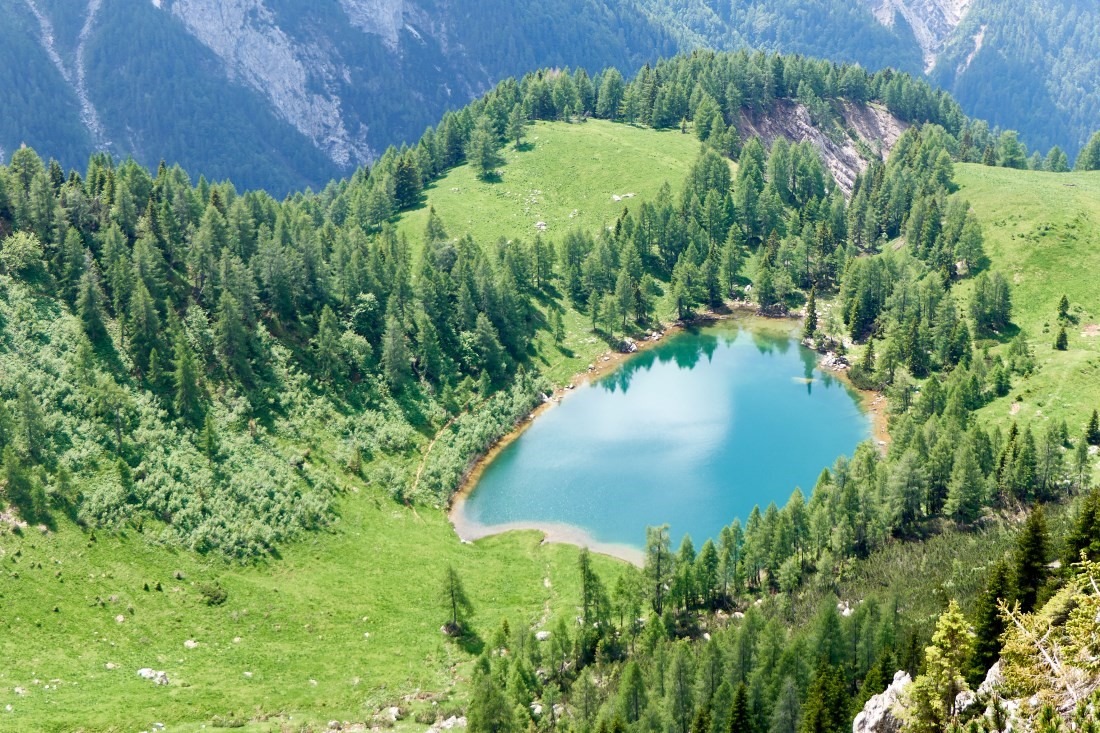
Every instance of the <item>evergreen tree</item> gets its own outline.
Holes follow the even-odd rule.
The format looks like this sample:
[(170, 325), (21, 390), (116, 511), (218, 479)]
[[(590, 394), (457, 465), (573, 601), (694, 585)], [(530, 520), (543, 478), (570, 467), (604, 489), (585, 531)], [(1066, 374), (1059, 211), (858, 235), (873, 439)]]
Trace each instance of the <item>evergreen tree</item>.
[(1068, 348), (1068, 336), (1064, 326), (1060, 328), (1054, 344), (1054, 349), (1061, 351), (1066, 351)]
[(802, 333), (803, 340), (810, 339), (817, 332), (818, 324), (818, 320), (816, 298), (816, 288), (811, 288), (806, 307), (806, 317)]
[(448, 565), (444, 572), (442, 595), (443, 605), (447, 608), (448, 618), (445, 627), (448, 634), (456, 635), (463, 633), (467, 622), (467, 618), (473, 611), (473, 607), (465, 591), (460, 578), (453, 565)]
[(334, 381), (339, 379), (343, 376), (344, 368), (340, 345), (340, 332), (335, 314), (327, 304), (322, 311), (317, 333), (313, 340), (313, 344), (320, 374), (329, 381)]
[(729, 715), (729, 733), (753, 733), (753, 727), (751, 719), (751, 712), (749, 702), (748, 689), (745, 683), (741, 682), (736, 689)]
[(645, 572), (650, 590), (650, 596), (654, 612), (659, 616), (663, 614), (666, 588), (672, 578), (673, 570), (673, 565), (668, 524), (657, 527), (647, 527), (646, 536)]
[(100, 283), (98, 270), (89, 251), (85, 253), (85, 267), (78, 286), (76, 307), (86, 334), (93, 344), (104, 344), (108, 338), (105, 325), (104, 296)]
[(250, 357), (250, 333), (244, 320), (240, 303), (229, 290), (225, 289), (221, 294), (218, 304), (214, 328), (214, 341), (216, 349), (223, 360), (227, 371), (245, 384), (252, 384), (252, 369)]
[(499, 685), (489, 668), (488, 657), (481, 657), (475, 667), (470, 703), (467, 712), (469, 733), (514, 733), (519, 730), (511, 704)]
[(1094, 409), (1087, 424), (1085, 432), (1085, 441), (1090, 445), (1100, 445), (1100, 414), (1098, 410)]
[(392, 313), (387, 316), (385, 330), (382, 341), (382, 364), (384, 376), (392, 389), (401, 390), (411, 375), (411, 368), (410, 361), (404, 328), (396, 314)]
[(1092, 489), (1082, 498), (1075, 517), (1073, 525), (1065, 539), (1065, 552), (1063, 560), (1063, 564), (1067, 566), (1080, 562), (1083, 553), (1088, 559), (1095, 560), (1100, 557), (1100, 490)]
[(149, 371), (150, 354), (159, 345), (160, 319), (152, 297), (142, 281), (138, 278), (129, 306), (127, 321), (130, 336), (129, 345), (138, 373), (145, 374)]
[(802, 712), (802, 718), (798, 733), (842, 733), (847, 726), (848, 719), (847, 706), (848, 701), (842, 676), (839, 670), (823, 662), (818, 668), (807, 690)]
[(522, 109), (521, 105), (517, 104), (513, 108), (508, 119), (508, 136), (518, 150), (521, 145), (527, 123), (527, 119)]
[(639, 721), (646, 710), (648, 703), (648, 696), (645, 681), (640, 667), (635, 659), (630, 659), (624, 667), (619, 688), (619, 709), (620, 713), (627, 724), (633, 724)]
[(470, 136), (466, 149), (466, 158), (478, 177), (484, 180), (493, 175), (498, 167), (503, 164), (503, 159), (499, 156), (497, 134), (489, 117), (483, 115), (478, 120)]
[(970, 524), (978, 518), (985, 499), (985, 480), (972, 442), (968, 440), (961, 445), (956, 453), (952, 470), (946, 503), (944, 508), (948, 515), (961, 524)]
[(27, 383), (23, 382), (19, 385), (16, 401), (16, 405), (18, 420), (17, 439), (15, 443), (22, 457), (34, 464), (41, 464), (46, 459), (46, 447), (49, 436), (43, 412), (38, 400)]
[(942, 733), (954, 720), (957, 713), (955, 701), (958, 694), (968, 689), (964, 674), (968, 669), (973, 649), (973, 635), (956, 601), (952, 599), (946, 611), (940, 616), (930, 646), (925, 649), (925, 670), (904, 693), (905, 700), (902, 709), (905, 731), (913, 733)]
[(989, 573), (985, 588), (979, 597), (976, 608), (974, 628), (975, 634), (973, 658), (969, 678), (972, 683), (980, 683), (985, 677), (990, 667), (999, 659), (1001, 651), (1001, 637), (1005, 630), (1005, 625), (999, 609), (999, 602), (1008, 602), (1013, 594), (1010, 585), (1009, 569), (1006, 562), (1002, 560), (996, 563)]
[(5, 446), (1, 455), (2, 461), (2, 474), (4, 481), (4, 487), (1, 496), (15, 508), (24, 521), (34, 524), (48, 519), (46, 497), (40, 484), (34, 478), (12, 446)]
[(175, 336), (173, 377), (175, 385), (174, 405), (177, 415), (192, 426), (197, 426), (202, 418), (202, 391), (198, 364), (182, 327), (177, 327)]
[(1044, 514), (1041, 506), (1036, 506), (1030, 513), (1017, 542), (1015, 561), (1015, 574), (1014, 583), (1016, 598), (1020, 605), (1021, 611), (1028, 612), (1035, 608), (1039, 596), (1039, 592), (1047, 577), (1047, 570), (1049, 539)]
[(692, 653), (687, 644), (681, 643), (676, 646), (669, 672), (667, 684), (667, 700), (666, 707), (672, 718), (673, 730), (679, 733), (689, 733), (695, 703), (694, 686), (695, 682)]
[(1080, 171), (1091, 171), (1100, 170), (1100, 131), (1092, 134), (1088, 142), (1078, 155), (1075, 165), (1075, 170)]
[(1059, 321), (1064, 323), (1069, 320), (1069, 309), (1070, 305), (1067, 296), (1063, 294), (1059, 302), (1058, 309), (1058, 315)]

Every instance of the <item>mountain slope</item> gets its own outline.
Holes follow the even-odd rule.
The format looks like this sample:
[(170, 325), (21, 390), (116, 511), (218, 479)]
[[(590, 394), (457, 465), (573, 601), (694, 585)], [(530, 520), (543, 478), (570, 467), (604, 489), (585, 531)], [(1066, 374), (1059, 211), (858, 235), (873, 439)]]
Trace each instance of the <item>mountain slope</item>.
[[(24, 142), (75, 167), (97, 146), (154, 167), (161, 157), (214, 180), (231, 177), (243, 187), (263, 187), (277, 194), (322, 183), (376, 158), (388, 145), (410, 142), (446, 110), (460, 107), (500, 79), (543, 66), (632, 69), (679, 50), (702, 47), (724, 50), (751, 47), (860, 63), (871, 70), (888, 66), (915, 73), (925, 72), (959, 97), (967, 113), (1020, 131), (1030, 146), (1044, 150), (1057, 143), (1073, 156), (1087, 138), (1100, 110), (1096, 9), (1084, 0), (1058, 0), (1054, 7), (1034, 0), (755, 0), (745, 3), (698, 0), (554, 0), (534, 5), (466, 0), (171, 0), (132, 4), (116, 0), (92, 0), (75, 10), (64, 0), (0, 0), (9, 19), (0, 89), (11, 111), (0, 123), (0, 149), (9, 154)], [(221, 132), (233, 129), (232, 146)]]

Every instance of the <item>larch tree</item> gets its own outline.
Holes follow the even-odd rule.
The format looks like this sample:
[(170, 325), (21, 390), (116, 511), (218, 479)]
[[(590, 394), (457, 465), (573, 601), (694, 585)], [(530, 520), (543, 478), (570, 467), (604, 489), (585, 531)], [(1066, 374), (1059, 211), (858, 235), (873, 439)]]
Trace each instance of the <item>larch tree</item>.
[(467, 595), (458, 573), (453, 565), (448, 565), (445, 570), (443, 581), (442, 596), (443, 603), (448, 611), (449, 619), (444, 626), (445, 632), (452, 636), (461, 634), (466, 626), (468, 616), (473, 613), (473, 606)]
[(489, 116), (482, 116), (478, 120), (471, 134), (466, 147), (466, 154), (467, 160), (479, 178), (485, 180), (492, 176), (498, 167), (504, 163), (499, 153), (497, 135)]

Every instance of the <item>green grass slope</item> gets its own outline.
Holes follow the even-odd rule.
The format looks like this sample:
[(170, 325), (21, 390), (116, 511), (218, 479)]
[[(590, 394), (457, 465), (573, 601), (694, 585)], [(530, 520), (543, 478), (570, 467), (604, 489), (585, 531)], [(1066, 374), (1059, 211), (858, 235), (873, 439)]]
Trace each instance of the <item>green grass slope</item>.
[(558, 241), (567, 231), (580, 228), (591, 233), (612, 222), (623, 210), (655, 196), (665, 181), (676, 192), (701, 147), (696, 137), (673, 130), (660, 131), (593, 119), (583, 123), (539, 122), (529, 127), (520, 150), (509, 144), (501, 151), (506, 162), (498, 181), (480, 181), (469, 166), (457, 167), (427, 189), (426, 205), (403, 216), (398, 230), (407, 234), (411, 241), (419, 241), (425, 230), (429, 207), (433, 205), (452, 236), (470, 235), (486, 246), (501, 238), (531, 240), (538, 233), (537, 222), (546, 223), (545, 237)]
[[(253, 730), (277, 730), (289, 722), (322, 724), (331, 719), (363, 721), (384, 705), (430, 707), (431, 701), (411, 702), (405, 696), (432, 692), (444, 707), (454, 683), (465, 677), (471, 654), (439, 631), (447, 615), (440, 601), (441, 573), (449, 562), (458, 569), (475, 607), (474, 626), (485, 638), (504, 620), (549, 629), (553, 612), (572, 615), (580, 600), (575, 547), (542, 544), (538, 533), (513, 533), (465, 546), (457, 539), (441, 511), (401, 508), (368, 492), (347, 498), (335, 529), (291, 546), (277, 562), (259, 567), (231, 567), (151, 546), (133, 533), (87, 535), (69, 524), (46, 536), (31, 528), (23, 539), (0, 537), (0, 655), (0, 731), (141, 730), (163, 721), (172, 730), (196, 730), (214, 720), (272, 720)], [(217, 582), (229, 595), (223, 605), (207, 606), (201, 589)], [(161, 687), (136, 675), (144, 667), (166, 671), (171, 684)], [(597, 566), (612, 579), (611, 559), (597, 558)]]
[[(0, 731), (148, 730), (159, 721), (173, 730), (198, 730), (217, 722), (248, 721), (248, 730), (277, 730), (305, 724), (322, 729), (330, 719), (366, 721), (382, 706), (458, 709), (473, 655), (439, 631), (447, 616), (440, 598), (441, 577), (447, 563), (457, 567), (475, 607), (474, 629), (487, 638), (502, 621), (548, 629), (559, 615), (571, 619), (579, 602), (577, 548), (542, 544), (538, 533), (511, 533), (466, 545), (459, 541), (440, 508), (404, 508), (384, 489), (387, 469), (411, 477), (439, 424), (431, 414), (414, 426), (393, 419), (364, 429), (382, 444), (398, 435), (396, 451), (380, 450), (360, 478), (345, 471), (346, 433), (353, 418), (283, 364), (284, 354), (272, 366), (285, 380), (285, 414), (262, 427), (263, 436), (250, 448), (223, 405), (216, 416), (227, 427), (222, 450), (262, 464), (277, 478), (290, 457), (311, 451), (306, 474), (314, 484), (331, 487), (336, 519), (324, 529), (280, 544), (281, 558), (244, 567), (161, 546), (130, 526), (93, 534), (60, 517), (54, 531), (12, 530), (6, 516), (0, 523), (0, 698)], [(677, 191), (700, 146), (695, 137), (596, 122), (539, 124), (529, 130), (530, 149), (507, 152), (499, 183), (483, 184), (463, 165), (427, 193), (452, 235), (468, 232), (481, 241), (533, 235), (536, 220), (548, 222), (547, 236), (557, 239), (572, 226), (592, 231), (614, 220), (624, 207), (655, 196), (665, 180)], [(0, 367), (68, 399), (75, 320), (65, 307), (6, 278), (0, 278), (0, 327), (9, 330)], [(585, 317), (569, 309), (565, 315), (566, 339), (560, 348), (542, 334), (534, 347), (542, 371), (561, 383), (608, 347), (590, 332)], [(120, 376), (121, 400), (147, 440), (173, 441), (153, 405)], [(95, 462), (96, 446), (112, 438), (85, 430), (79, 407), (48, 429), (68, 434), (84, 460)], [(115, 487), (114, 468), (106, 464), (75, 488), (86, 495)], [(413, 241), (421, 239), (427, 206), (406, 216), (400, 225)], [(136, 675), (142, 667), (166, 671), (171, 684), (161, 687)], [(228, 593), (224, 605), (208, 605), (202, 592), (216, 584)], [(608, 584), (617, 576), (618, 560), (596, 559)], [(425, 727), (408, 719), (397, 726)], [(612, 195), (637, 194), (617, 203)]]
[[(1056, 174), (963, 164), (955, 167), (960, 190), (956, 195), (968, 200), (982, 222), (986, 252), (994, 268), (1003, 272), (1013, 286), (1013, 320), (1029, 336), (1038, 368), (1033, 375), (1013, 385), (1011, 395), (986, 407), (992, 418), (1005, 425), (1012, 419), (1028, 422), (1041, 418), (1065, 419), (1074, 435), (1079, 434), (1092, 410), (1100, 406), (1100, 243), (1100, 173)], [(1062, 353), (1052, 348), (1059, 329), (1057, 310), (1062, 294), (1069, 298), (1073, 322), (1067, 328), (1070, 349)]]

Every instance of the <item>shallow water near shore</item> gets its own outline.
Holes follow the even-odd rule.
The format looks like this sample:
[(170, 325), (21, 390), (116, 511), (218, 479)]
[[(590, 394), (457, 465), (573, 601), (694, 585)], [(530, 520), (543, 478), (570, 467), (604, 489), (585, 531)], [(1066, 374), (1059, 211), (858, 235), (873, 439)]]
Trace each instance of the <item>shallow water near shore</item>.
[(517, 528), (545, 529), (549, 538), (588, 546), (637, 562), (647, 526), (669, 523), (674, 542), (689, 533), (698, 547), (737, 517), (744, 522), (755, 505), (785, 504), (796, 485), (808, 496), (821, 470), (871, 436), (871, 420), (862, 409), (859, 395), (840, 379), (817, 368), (817, 355), (799, 344), (793, 327), (734, 320), (675, 335), (627, 360), (617, 370), (579, 387), (558, 405), (543, 414), (488, 462), (468, 495), (457, 500), (451, 516), (460, 535), (468, 539)]

